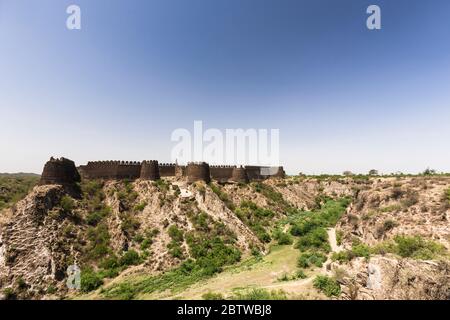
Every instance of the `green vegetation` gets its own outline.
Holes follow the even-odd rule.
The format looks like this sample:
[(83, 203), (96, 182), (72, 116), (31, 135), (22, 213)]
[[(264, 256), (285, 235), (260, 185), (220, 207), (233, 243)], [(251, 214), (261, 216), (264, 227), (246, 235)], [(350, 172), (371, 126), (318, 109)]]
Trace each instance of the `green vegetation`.
[(96, 273), (91, 269), (86, 269), (81, 272), (81, 291), (86, 293), (95, 290), (100, 287), (103, 283), (103, 281), (100, 275)]
[(147, 205), (148, 204), (144, 201), (145, 202), (142, 202), (138, 204), (134, 207), (134, 211), (142, 212)]
[(320, 252), (316, 251), (309, 251), (301, 254), (298, 259), (298, 267), (303, 268), (309, 268), (313, 266), (320, 267), (322, 267), (324, 262), (326, 262), (327, 258), (328, 257), (324, 254)]
[(236, 207), (235, 206), (232, 200), (230, 200), (228, 196), (220, 187), (220, 186), (214, 183), (211, 183), (209, 184), (212, 190), (224, 203), (230, 210), (234, 211)]
[[(169, 246), (172, 255), (182, 254), (181, 244), (185, 242), (189, 248), (190, 258), (186, 260), (177, 268), (156, 276), (144, 276), (137, 279), (118, 284), (104, 290), (104, 297), (118, 299), (133, 299), (138, 293), (146, 294), (168, 290), (176, 292), (193, 284), (199, 281), (210, 277), (217, 273), (222, 271), (224, 266), (235, 264), (241, 259), (241, 252), (233, 246), (236, 240), (236, 236), (222, 223), (213, 220), (210, 216), (203, 212), (193, 212), (188, 212), (188, 216), (195, 230), (184, 232), (175, 225), (171, 225), (168, 229), (168, 233), (172, 240)], [(152, 234), (156, 233), (152, 230)]]
[(106, 217), (111, 213), (111, 208), (105, 206), (101, 206), (98, 210), (91, 212), (88, 213), (86, 217), (86, 221), (89, 225), (94, 226), (95, 226), (99, 223)]
[(440, 255), (444, 255), (447, 251), (444, 246), (435, 242), (430, 240), (426, 240), (419, 236), (396, 236), (394, 239), (394, 243), (386, 243), (380, 246), (376, 246), (373, 251), (376, 252), (381, 252), (385, 251), (397, 254), (404, 258), (409, 257), (414, 259), (425, 260), (430, 260)]
[(164, 180), (160, 179), (155, 181), (154, 180), (153, 185), (156, 187), (161, 191), (164, 192), (168, 192), (170, 189), (170, 183)]
[(327, 276), (323, 276), (319, 275), (314, 279), (313, 283), (314, 287), (322, 292), (328, 297), (338, 296), (341, 294), (341, 290), (340, 286), (336, 280)]
[(328, 240), (328, 236), (326, 228), (334, 226), (341, 217), (349, 203), (349, 199), (345, 198), (337, 200), (333, 200), (326, 198), (322, 198), (316, 202), (320, 203), (320, 208), (311, 212), (297, 212), (289, 216), (283, 221), (291, 224), (290, 232), (292, 235), (299, 238), (295, 246), (303, 252), (298, 259), (298, 266), (301, 268), (308, 268), (314, 266), (321, 267), (326, 260), (327, 253), (331, 250)]
[(251, 290), (236, 292), (234, 296), (233, 295), (232, 300), (286, 300), (287, 296), (285, 292), (281, 290), (277, 291), (269, 291), (265, 289), (251, 289)]
[(359, 242), (354, 243), (351, 250), (347, 250), (332, 254), (332, 260), (341, 262), (341, 263), (350, 261), (357, 257), (362, 257), (369, 258), (371, 254), (385, 254), (390, 253), (398, 255), (405, 258), (411, 258), (421, 260), (430, 260), (438, 258), (447, 254), (447, 250), (444, 246), (433, 241), (424, 239), (419, 236), (402, 236), (398, 235), (393, 240), (385, 241), (373, 247), (371, 247)]
[(108, 228), (105, 223), (101, 223), (94, 227), (89, 227), (87, 231), (88, 244), (85, 250), (85, 257), (88, 261), (93, 262), (97, 261), (102, 258), (103, 258), (110, 253), (109, 242), (110, 244), (110, 237), (109, 233)]
[(139, 254), (135, 251), (133, 250), (128, 250), (130, 251), (126, 251), (122, 257), (120, 258), (119, 263), (121, 266), (126, 266), (137, 265), (142, 262), (141, 261)]
[(273, 233), (273, 238), (278, 241), (278, 244), (281, 245), (291, 245), (293, 242), (293, 238), (290, 234), (280, 231), (282, 230), (276, 229)]
[(60, 202), (61, 210), (60, 212), (63, 214), (70, 214), (75, 207), (76, 206), (75, 201), (69, 196), (65, 195), (61, 198)]
[(204, 294), (203, 293), (202, 298), (205, 300), (224, 300), (224, 296), (222, 294), (218, 293), (215, 293), (209, 292)]
[(270, 186), (263, 183), (257, 182), (259, 183), (253, 183), (251, 184), (253, 188), (256, 192), (260, 193), (266, 197), (269, 201), (269, 204), (275, 206), (284, 211), (287, 212), (294, 210), (290, 204), (283, 198), (282, 194), (276, 191)]
[(291, 281), (299, 279), (306, 279), (307, 277), (307, 276), (304, 271), (300, 269), (291, 276), (290, 276), (286, 273), (284, 273), (279, 279), (278, 277), (278, 281), (282, 282)]
[(37, 184), (39, 180), (39, 176), (30, 174), (31, 175), (23, 174), (0, 174), (0, 210), (10, 207), (26, 196), (33, 187)]
[(239, 207), (234, 210), (239, 219), (241, 219), (256, 235), (262, 242), (268, 243), (271, 241), (271, 237), (267, 230), (268, 230), (271, 225), (272, 220), (275, 215), (273, 211), (266, 209), (260, 208), (254, 203), (250, 201), (242, 201)]
[(172, 240), (171, 241), (168, 245), (169, 253), (174, 257), (178, 258), (182, 258), (183, 256), (183, 251), (181, 247), (182, 242), (183, 244), (184, 238), (183, 231), (182, 231), (175, 225), (171, 225), (168, 230), (168, 233)]

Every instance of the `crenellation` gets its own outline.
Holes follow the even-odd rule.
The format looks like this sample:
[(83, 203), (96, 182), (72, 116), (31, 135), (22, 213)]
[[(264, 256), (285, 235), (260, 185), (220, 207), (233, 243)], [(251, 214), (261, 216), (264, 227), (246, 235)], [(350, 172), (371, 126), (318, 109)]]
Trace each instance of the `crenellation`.
[(260, 181), (271, 178), (285, 178), (285, 173), (283, 167), (246, 166), (224, 165), (210, 165), (205, 162), (191, 162), (184, 166), (173, 163), (160, 163), (156, 160), (145, 160), (141, 162), (137, 161), (115, 160), (89, 161), (86, 165), (82, 165), (76, 168), (74, 162), (65, 158), (55, 159), (52, 157), (45, 167), (41, 179), (41, 184), (49, 184), (58, 183), (60, 184), (78, 182), (80, 178), (88, 180), (93, 179), (116, 180), (134, 180), (138, 179), (149, 180), (157, 180), (163, 177), (175, 177), (178, 179), (185, 179), (190, 183), (197, 181), (204, 181), (208, 183), (212, 180), (222, 183), (244, 183), (254, 181)]

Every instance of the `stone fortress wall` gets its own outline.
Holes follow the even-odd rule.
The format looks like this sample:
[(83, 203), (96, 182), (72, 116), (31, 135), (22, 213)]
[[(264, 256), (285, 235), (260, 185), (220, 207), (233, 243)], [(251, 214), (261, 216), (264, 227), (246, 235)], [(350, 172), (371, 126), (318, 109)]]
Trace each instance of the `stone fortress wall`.
[(212, 180), (222, 183), (234, 182), (237, 183), (244, 183), (254, 181), (261, 181), (272, 177), (279, 178), (283, 178), (285, 174), (283, 167), (241, 166), (210, 166), (206, 162), (193, 163), (188, 163), (186, 167), (172, 163), (165, 163), (161, 164), (154, 160), (140, 162), (132, 161), (92, 161), (76, 168), (74, 162), (65, 158), (55, 159), (52, 157), (45, 165), (41, 178), (41, 184), (66, 184), (75, 183), (80, 181), (80, 177), (87, 180), (95, 179), (116, 180), (122, 180), (126, 179), (131, 180), (141, 179), (146, 180), (157, 180), (163, 177), (169, 177), (186, 178), (189, 183), (200, 181), (210, 182)]

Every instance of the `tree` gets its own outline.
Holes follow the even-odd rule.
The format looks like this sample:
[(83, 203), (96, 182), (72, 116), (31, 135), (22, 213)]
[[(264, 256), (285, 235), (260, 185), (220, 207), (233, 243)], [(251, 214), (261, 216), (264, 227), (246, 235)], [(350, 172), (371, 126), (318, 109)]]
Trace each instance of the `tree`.
[(350, 171), (344, 171), (343, 174), (345, 176), (351, 176), (354, 174)]
[(369, 171), (369, 175), (372, 176), (378, 176), (379, 172), (378, 174), (378, 170), (374, 169), (373, 169)]
[(423, 175), (434, 175), (436, 174), (436, 170), (432, 169), (431, 169), (428, 167), (423, 173)]

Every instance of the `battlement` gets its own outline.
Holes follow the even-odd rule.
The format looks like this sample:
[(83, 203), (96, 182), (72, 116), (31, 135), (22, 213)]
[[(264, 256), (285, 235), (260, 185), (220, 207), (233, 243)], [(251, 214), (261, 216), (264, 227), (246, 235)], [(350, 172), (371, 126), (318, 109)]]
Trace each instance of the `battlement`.
[(141, 166), (140, 177), (141, 179), (154, 181), (160, 179), (160, 174), (158, 161), (154, 160), (149, 160), (151, 161), (143, 161)]
[(68, 184), (80, 181), (80, 175), (82, 179), (129, 180), (141, 179), (148, 180), (157, 180), (163, 177), (169, 177), (186, 178), (189, 183), (197, 181), (204, 181), (208, 183), (211, 179), (221, 183), (245, 183), (251, 181), (261, 181), (272, 177), (279, 178), (285, 177), (284, 167), (244, 166), (238, 167), (234, 165), (214, 165), (210, 166), (205, 162), (191, 162), (184, 166), (179, 165), (175, 163), (160, 163), (156, 160), (132, 161), (120, 161), (116, 160), (96, 161), (90, 161), (85, 165), (80, 166), (76, 168), (74, 162), (65, 158), (55, 159), (52, 157), (45, 165), (41, 179), (41, 184)]
[(69, 185), (74, 184), (82, 180), (75, 166), (74, 162), (68, 159), (64, 158), (56, 159), (51, 157), (49, 161), (45, 164), (41, 178), (39, 184), (42, 185), (54, 184)]
[(187, 166), (186, 171), (187, 179), (189, 183), (192, 183), (198, 181), (204, 181), (208, 184), (211, 180), (211, 176), (210, 169), (209, 165), (205, 162), (190, 162)]

